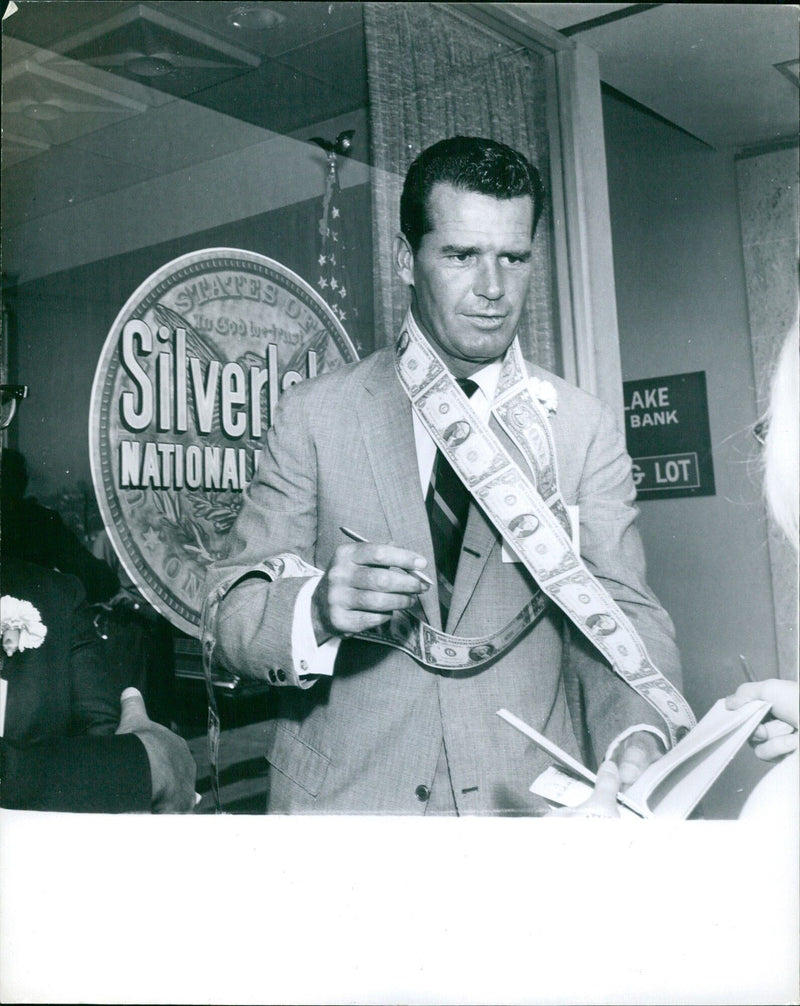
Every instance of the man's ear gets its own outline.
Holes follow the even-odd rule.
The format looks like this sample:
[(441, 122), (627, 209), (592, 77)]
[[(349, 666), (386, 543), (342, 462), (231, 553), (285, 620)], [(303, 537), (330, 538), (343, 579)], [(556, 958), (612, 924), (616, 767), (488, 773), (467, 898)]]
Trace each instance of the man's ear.
[(398, 233), (395, 238), (394, 251), (394, 263), (397, 274), (403, 283), (409, 286), (413, 286), (414, 282), (414, 254), (408, 241), (402, 233)]

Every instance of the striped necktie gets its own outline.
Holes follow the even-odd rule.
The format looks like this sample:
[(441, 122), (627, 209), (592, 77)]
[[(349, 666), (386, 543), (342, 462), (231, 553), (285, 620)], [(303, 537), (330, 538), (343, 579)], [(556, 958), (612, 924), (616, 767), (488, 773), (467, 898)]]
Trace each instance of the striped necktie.
[[(430, 483), (426, 497), (426, 504), (430, 525), (436, 568), (442, 627), (446, 627), (464, 533), (466, 526), (471, 496), (443, 453), (437, 449)], [(458, 379), (457, 383), (469, 399), (479, 386), (471, 379)]]

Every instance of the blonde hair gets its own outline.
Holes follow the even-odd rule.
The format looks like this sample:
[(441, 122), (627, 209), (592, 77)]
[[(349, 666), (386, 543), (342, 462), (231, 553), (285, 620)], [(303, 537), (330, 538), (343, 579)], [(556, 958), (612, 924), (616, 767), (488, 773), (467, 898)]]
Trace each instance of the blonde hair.
[(794, 324), (784, 341), (772, 379), (767, 417), (768, 421), (764, 452), (764, 489), (768, 506), (775, 520), (794, 546), (798, 548), (798, 530), (800, 445), (800, 402), (799, 398), (800, 356), (798, 321), (797, 315)]

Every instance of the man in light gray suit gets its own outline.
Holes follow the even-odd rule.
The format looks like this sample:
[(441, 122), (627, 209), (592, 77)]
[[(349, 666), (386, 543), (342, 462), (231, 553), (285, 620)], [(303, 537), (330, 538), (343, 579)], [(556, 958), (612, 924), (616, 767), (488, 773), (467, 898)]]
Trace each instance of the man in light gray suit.
[[(598, 765), (608, 752), (627, 785), (674, 740), (652, 695), (677, 695), (680, 673), (670, 620), (645, 583), (644, 555), (635, 525), (634, 490), (624, 443), (609, 407), (533, 364), (523, 362), (515, 384), (538, 400), (512, 414), (537, 435), (517, 441), (497, 423), (518, 322), (530, 284), (532, 239), (542, 210), (543, 190), (537, 171), (521, 154), (495, 141), (459, 136), (424, 150), (407, 174), (401, 205), (401, 232), (396, 239), (396, 268), (411, 294), (411, 309), (396, 348), (381, 349), (362, 362), (298, 385), (283, 397), (230, 541), (229, 555), (214, 566), (209, 582), (216, 659), (240, 673), (275, 685), (277, 710), (269, 723), (267, 757), (270, 766), (269, 813), (542, 814), (549, 806), (528, 789), (552, 759), (496, 715), (505, 707), (573, 755)], [(631, 624), (661, 674), (659, 685), (637, 689), (627, 682), (650, 672), (615, 674), (604, 635)], [(546, 483), (548, 440), (559, 490), (502, 525), (494, 512)], [(613, 617), (595, 615), (577, 630), (563, 597), (566, 580), (581, 584), (575, 605), (605, 596)], [(571, 548), (568, 514), (577, 558), (532, 576), (547, 548), (538, 537), (554, 521), (547, 540)], [(440, 455), (450, 456), (457, 490), (470, 485), (461, 517), (440, 473)], [(514, 483), (496, 505), (479, 489), (506, 459), (503, 478)], [(417, 357), (443, 377), (416, 386)], [(434, 430), (444, 413), (458, 422), (458, 437)], [(460, 391), (451, 378), (470, 378), (474, 385)], [(350, 541), (341, 528), (354, 529), (365, 541)]]

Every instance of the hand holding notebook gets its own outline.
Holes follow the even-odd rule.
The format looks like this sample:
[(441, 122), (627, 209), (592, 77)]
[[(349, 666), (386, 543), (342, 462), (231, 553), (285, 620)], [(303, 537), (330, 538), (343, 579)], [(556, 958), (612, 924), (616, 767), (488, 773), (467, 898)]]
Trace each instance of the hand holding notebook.
[[(617, 794), (617, 800), (627, 812), (620, 816), (656, 817), (682, 819), (687, 817), (769, 712), (770, 702), (753, 700), (734, 710), (726, 708), (725, 699), (720, 699), (679, 743), (645, 770), (636, 782), (625, 791)], [(572, 778), (552, 766), (543, 772), (531, 786), (531, 791), (554, 802), (573, 807), (590, 797), (597, 776), (538, 732), (505, 709), (500, 709), (497, 714), (528, 737), (568, 771)]]

